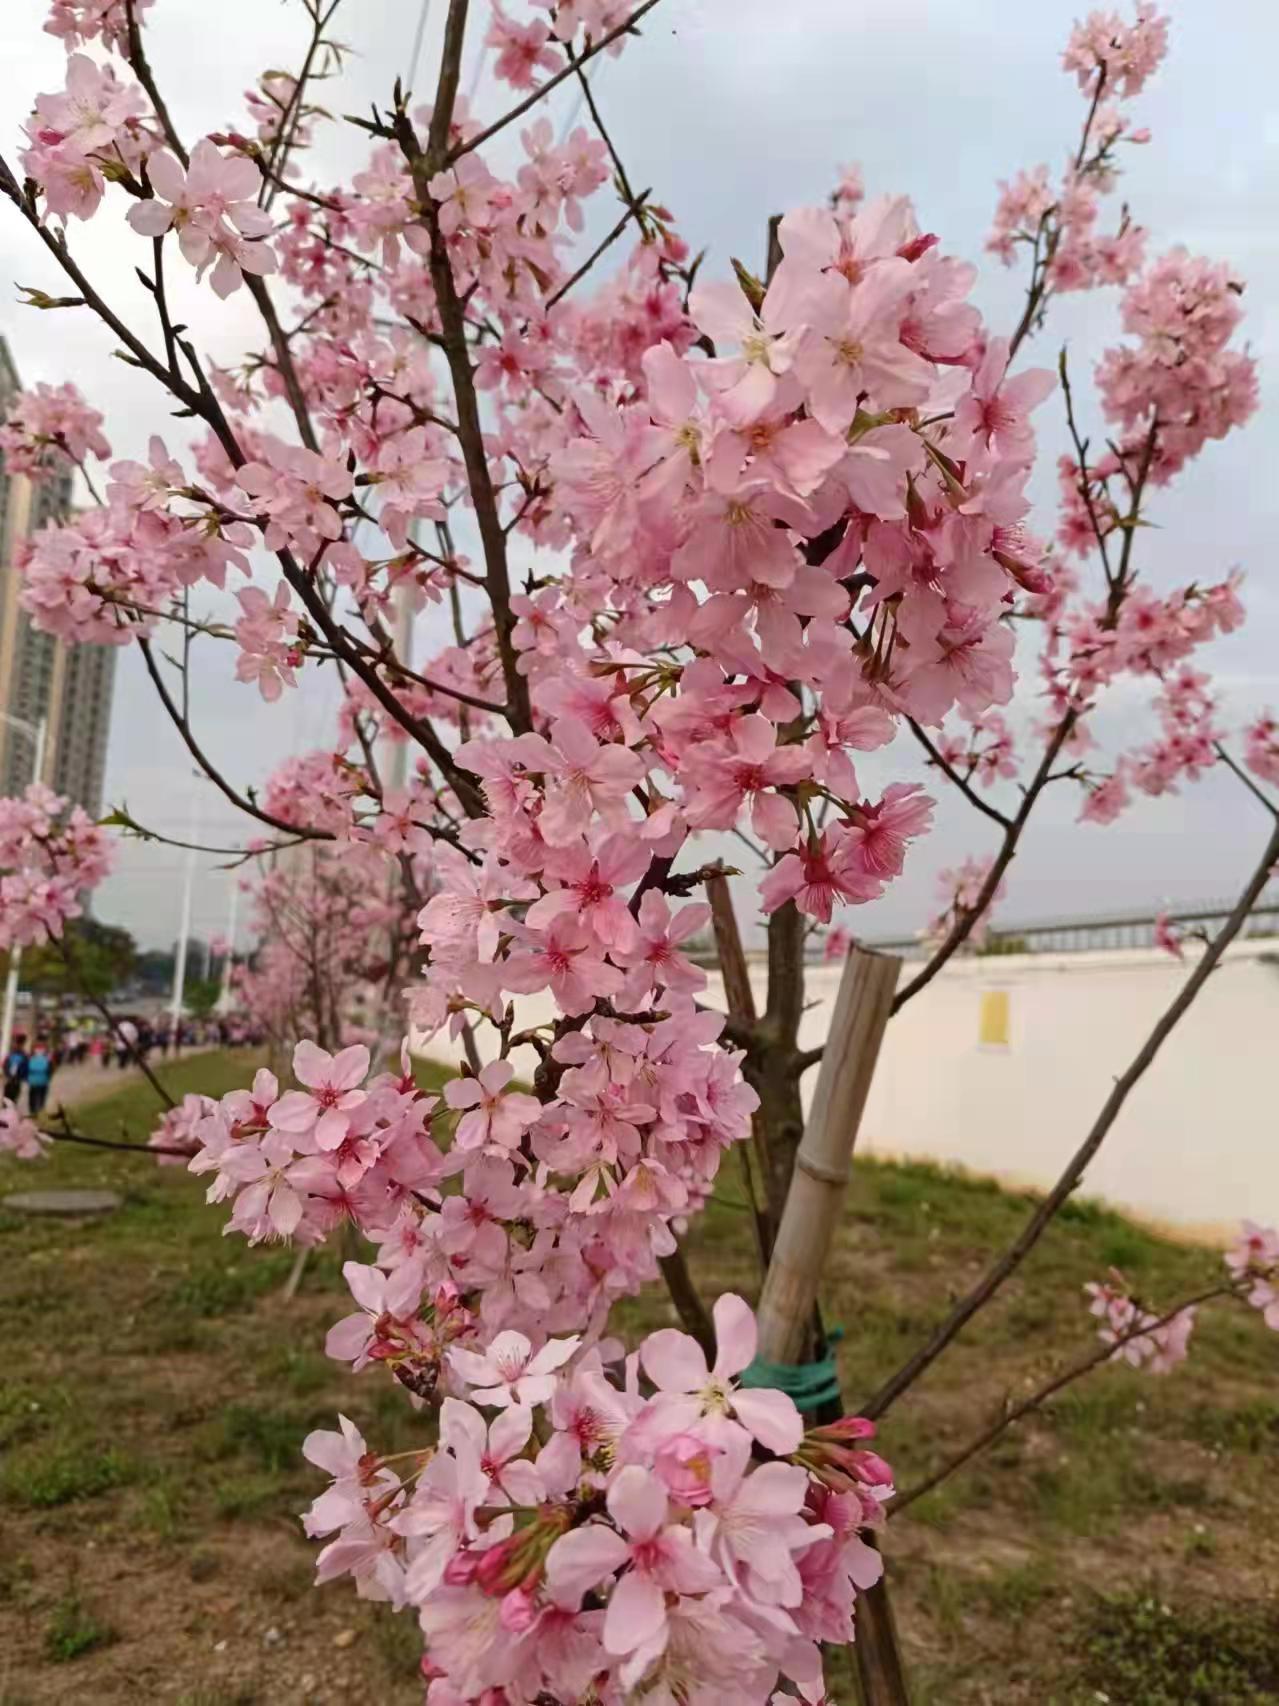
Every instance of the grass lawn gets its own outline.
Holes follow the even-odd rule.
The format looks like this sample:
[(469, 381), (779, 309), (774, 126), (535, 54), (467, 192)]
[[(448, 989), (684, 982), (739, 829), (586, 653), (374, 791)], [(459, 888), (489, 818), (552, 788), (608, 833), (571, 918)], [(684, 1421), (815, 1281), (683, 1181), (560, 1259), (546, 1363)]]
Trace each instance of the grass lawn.
[[(311, 1589), (313, 1553), (295, 1518), (322, 1483), (298, 1455), (302, 1435), (343, 1411), (386, 1450), (411, 1445), (420, 1426), (399, 1390), (373, 1371), (354, 1379), (323, 1357), (324, 1329), (346, 1309), (337, 1247), (317, 1254), (294, 1301), (280, 1297), (292, 1254), (221, 1237), (223, 1211), (204, 1206), (201, 1180), (133, 1157), (61, 1145), (46, 1167), (0, 1160), (0, 1194), (41, 1184), (111, 1186), (125, 1197), (122, 1211), (81, 1226), (0, 1213), (0, 1702), (182, 1703), (186, 1706), (420, 1702), (414, 1625), (358, 1600), (345, 1585)], [(1225, 1311), (1202, 1320), (1188, 1365), (1164, 1380), (1106, 1369), (1015, 1429), (994, 1451), (891, 1523), (884, 1543), (918, 1706), (1249, 1706), (1279, 1700), (1279, 1341), (1256, 1320)], [(1112, 1213), (1074, 1204), (995, 1304), (884, 1421), (881, 1446), (909, 1487), (999, 1408), (1091, 1343), (1080, 1284), (1116, 1264), (1154, 1298), (1172, 1300), (1215, 1275), (1215, 1256), (1159, 1240)], [(843, 1322), (842, 1373), (849, 1400), (865, 1394), (918, 1343), (946, 1303), (1022, 1223), (1026, 1199), (925, 1166), (859, 1165), (824, 1290), (829, 1319)], [(730, 1161), (721, 1201), (700, 1226), (690, 1259), (707, 1292), (755, 1288), (751, 1244)], [(153, 1121), (147, 1086), (130, 1086), (83, 1109), (77, 1123), (93, 1135), (143, 1137)], [(251, 1076), (250, 1059), (212, 1054), (167, 1069), (172, 1088), (220, 1092)], [(670, 1318), (660, 1292), (625, 1311), (627, 1329)]]

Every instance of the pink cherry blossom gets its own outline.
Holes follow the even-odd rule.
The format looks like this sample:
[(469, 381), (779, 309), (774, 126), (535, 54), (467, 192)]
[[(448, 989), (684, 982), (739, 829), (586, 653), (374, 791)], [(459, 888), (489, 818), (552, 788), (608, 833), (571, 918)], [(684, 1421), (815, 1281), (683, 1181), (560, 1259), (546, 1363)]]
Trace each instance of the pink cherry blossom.
[(550, 1341), (535, 1353), (529, 1339), (521, 1333), (509, 1331), (498, 1335), (483, 1354), (455, 1348), (450, 1354), (450, 1364), (456, 1374), (471, 1390), (473, 1401), (482, 1405), (504, 1407), (515, 1404), (526, 1406), (545, 1403), (555, 1388), (554, 1372), (572, 1357), (580, 1342), (577, 1337)]
[(703, 1418), (733, 1415), (747, 1432), (771, 1450), (784, 1454), (794, 1449), (803, 1433), (802, 1418), (788, 1395), (768, 1388), (746, 1389), (735, 1384), (732, 1377), (746, 1369), (755, 1356), (756, 1336), (754, 1317), (744, 1301), (731, 1293), (719, 1298), (713, 1310), (717, 1347), (714, 1365), (708, 1368), (703, 1349), (689, 1336), (674, 1329), (660, 1329), (645, 1342), (642, 1366), (659, 1391), (637, 1427), (660, 1427), (671, 1434), (687, 1431)]
[(212, 265), (211, 284), (218, 297), (226, 297), (240, 287), (245, 272), (260, 276), (274, 272), (277, 262), (272, 248), (262, 240), (272, 229), (272, 220), (256, 205), (262, 177), (256, 163), (241, 155), (223, 155), (210, 137), (196, 143), (185, 171), (168, 151), (156, 151), (147, 162), (153, 199), (137, 202), (128, 215), (130, 224), (142, 235), (156, 237), (174, 228), (183, 257), (196, 268), (198, 278)]
[(514, 1076), (514, 1067), (509, 1061), (499, 1060), (488, 1063), (477, 1076), (451, 1080), (444, 1088), (444, 1098), (449, 1107), (464, 1111), (455, 1131), (454, 1142), (459, 1151), (495, 1145), (501, 1149), (510, 1150), (518, 1146), (523, 1135), (542, 1116), (542, 1105), (535, 1097), (518, 1092), (506, 1094), (506, 1087)]
[(268, 1115), (273, 1128), (294, 1136), (310, 1136), (321, 1150), (337, 1149), (347, 1135), (350, 1114), (364, 1103), (367, 1094), (359, 1088), (369, 1069), (369, 1050), (363, 1045), (354, 1045), (334, 1055), (305, 1040), (297, 1044), (293, 1056), (293, 1073), (306, 1089), (287, 1093), (273, 1107)]

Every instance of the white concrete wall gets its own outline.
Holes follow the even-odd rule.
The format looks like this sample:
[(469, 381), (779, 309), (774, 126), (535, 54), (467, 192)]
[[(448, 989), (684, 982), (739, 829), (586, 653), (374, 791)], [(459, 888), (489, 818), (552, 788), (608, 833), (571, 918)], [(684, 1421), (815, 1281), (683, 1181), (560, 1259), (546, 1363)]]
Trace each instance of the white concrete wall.
[[(1047, 1187), (1088, 1130), (1118, 1074), (1125, 1069), (1189, 969), (1161, 951), (1122, 950), (955, 960), (890, 1023), (865, 1118), (861, 1143), (873, 1153), (957, 1163), (1011, 1184)], [(1087, 1176), (1084, 1192), (1147, 1220), (1198, 1235), (1216, 1235), (1245, 1216), (1275, 1223), (1279, 1212), (1279, 943), (1261, 941), (1232, 948), (1128, 1102)], [(802, 1047), (822, 1041), (839, 976), (839, 967), (809, 967)], [(1008, 992), (1008, 1045), (995, 1047), (979, 1041), (983, 995), (996, 989)], [(519, 998), (519, 1023), (528, 1025), (553, 1016), (546, 997)], [(423, 1045), (439, 1059), (458, 1057), (445, 1037)], [(531, 1076), (537, 1058), (529, 1049), (516, 1056), (519, 1072)], [(722, 990), (714, 978), (707, 999), (722, 1006)], [(751, 970), (763, 1006), (763, 966)]]

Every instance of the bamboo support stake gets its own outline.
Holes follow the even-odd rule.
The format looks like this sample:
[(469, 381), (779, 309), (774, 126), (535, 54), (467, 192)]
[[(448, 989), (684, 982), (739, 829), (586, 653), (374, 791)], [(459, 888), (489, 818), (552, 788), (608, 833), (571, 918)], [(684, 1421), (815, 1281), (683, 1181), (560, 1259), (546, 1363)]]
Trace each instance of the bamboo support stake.
[[(759, 1358), (779, 1364), (798, 1364), (815, 1349), (819, 1282), (843, 1205), (855, 1141), (891, 1009), (902, 961), (854, 946), (846, 961), (817, 1081), (758, 1310)], [(883, 1578), (857, 1597), (857, 1633), (853, 1651), (862, 1706), (910, 1706), (892, 1608)]]
[(902, 961), (855, 946), (846, 961), (817, 1081), (758, 1310), (760, 1358), (785, 1365), (801, 1362), (809, 1352), (819, 1281), (843, 1204), (853, 1148), (887, 1023)]

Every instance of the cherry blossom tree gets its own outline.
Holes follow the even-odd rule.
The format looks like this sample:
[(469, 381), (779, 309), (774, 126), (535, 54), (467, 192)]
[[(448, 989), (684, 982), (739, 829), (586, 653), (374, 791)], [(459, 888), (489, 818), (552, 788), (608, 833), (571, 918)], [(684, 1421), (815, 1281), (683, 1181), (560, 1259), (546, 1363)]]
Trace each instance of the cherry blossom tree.
[[(146, 462), (113, 459), (101, 414), (69, 384), (19, 396), (0, 435), (11, 468), (75, 464), (95, 505), (34, 538), (20, 566), (35, 625), (70, 642), (135, 646), (189, 755), (245, 815), (263, 946), (243, 990), (293, 1052), (294, 1089), (264, 1068), (248, 1088), (169, 1109), (151, 1147), (202, 1175), (238, 1233), (311, 1245), (353, 1222), (372, 1259), (345, 1265), (355, 1310), (329, 1332), (330, 1355), (394, 1379), (432, 1415), (419, 1449), (388, 1459), (344, 1421), (305, 1444), (330, 1481), (303, 1521), (323, 1544), (317, 1573), (417, 1613), (432, 1704), (825, 1699), (822, 1650), (852, 1642), (856, 1600), (884, 1592), (871, 1532), (911, 1499), (867, 1442), (879, 1420), (1028, 1256), (1254, 905), (1279, 857), (1279, 742), (1271, 713), (1250, 707), (1236, 739), (1200, 652), (1243, 619), (1237, 576), (1168, 587), (1144, 524), (1155, 495), (1256, 407), (1254, 361), (1237, 342), (1242, 285), (1226, 264), (1149, 246), (1127, 209), (1102, 232), (1123, 149), (1149, 140), (1129, 109), (1166, 50), (1167, 22), (1142, 0), (1132, 22), (1097, 12), (1069, 38), (1085, 114), (1059, 180), (1040, 167), (1002, 185), (990, 251), (1028, 269), (1025, 310), (1010, 332), (987, 326), (969, 299), (976, 277), (892, 192), (870, 199), (848, 169), (828, 202), (774, 218), (760, 271), (694, 258), (670, 210), (632, 182), (589, 82), (592, 60), (635, 47), (654, 1), (566, 0), (471, 19), (468, 0), (451, 0), (431, 95), (397, 87), (364, 118), (368, 160), (346, 185), (307, 169), (321, 79), (341, 74), (335, 0), (300, 0), (309, 26), (296, 74), (267, 72), (223, 131), (189, 137), (154, 79), (143, 39), (165, 16), (142, 0), (56, 0), (46, 26), (68, 49), (65, 87), (36, 95), (16, 162), (0, 155), (0, 187), (59, 284), (25, 292), (37, 310), (90, 313), (195, 437), (151, 439)], [(836, 952), (932, 827), (936, 789), (998, 838), (945, 875), (928, 958), (896, 995), (899, 1009), (981, 935), (1040, 798), (1065, 785), (1092, 826), (1221, 766), (1239, 778), (1266, 830), (1236, 904), (1023, 1232), (856, 1415), (804, 1416), (758, 1358), (754, 1317), (737, 1296), (701, 1303), (678, 1245), (730, 1149), (748, 1152), (765, 1257), (803, 1132), (801, 1081), (822, 1053), (798, 1047), (809, 937), (831, 924)], [(1025, 1411), (1114, 1357), (1163, 1373), (1185, 1355), (1196, 1309), (1220, 1300), (1279, 1324), (1279, 1243), (1255, 1227), (1200, 1297), (1154, 1304), (1113, 1276), (1089, 1290), (1103, 1341), (939, 1472), (952, 1473)], [(110, 860), (107, 834), (40, 788), (0, 805), (0, 945), (56, 939)], [(320, 671), (341, 684), (333, 744), (285, 764), (259, 798), (214, 767), (189, 716), (184, 671), (212, 646), (266, 717)], [(1105, 448), (1083, 436), (1069, 366), (1019, 364), (1063, 291), (1115, 288), (1123, 334), (1094, 370)], [(768, 944), (765, 1010), (739, 994), (717, 1013), (686, 947), (715, 914), (722, 947), (738, 939), (725, 861), (744, 842)], [(170, 309), (172, 269), (258, 310), (263, 346), (220, 368)], [(133, 243), (155, 323), (130, 324), (76, 259), (80, 223), (114, 219)], [(456, 1038), (467, 1065), (439, 1100), (418, 1090), (407, 1059), (373, 1070), (410, 982), (416, 1026)], [(1060, 407), (1071, 439), (1052, 542), (1028, 526), (1036, 420)], [(665, 1277), (688, 1332), (662, 1328), (629, 1355), (608, 1333), (611, 1305)], [(1118, 682), (1149, 697), (1151, 736), (1109, 753), (1092, 730)], [(458, 92), (467, 33), (479, 31), (510, 104), (479, 115)], [(397, 609), (430, 610), (438, 645), (419, 668), (396, 643)], [(5, 1107), (0, 1145), (30, 1158), (71, 1127), (43, 1133)], [(611, 188), (620, 212), (604, 239), (582, 254), (583, 202)], [(558, 140), (543, 103), (572, 80), (590, 119)], [(1040, 710), (1029, 736), (1007, 711), (1020, 679)], [(868, 790), (856, 768), (875, 751), (897, 779)], [(532, 1085), (514, 1082), (513, 1049), (538, 1058)], [(536, 1023), (524, 998), (546, 992), (555, 1017)], [(404, 781), (384, 761), (391, 742), (411, 755)], [(170, 627), (185, 637), (176, 667), (160, 651)], [(868, 1699), (899, 1698), (862, 1670)]]

